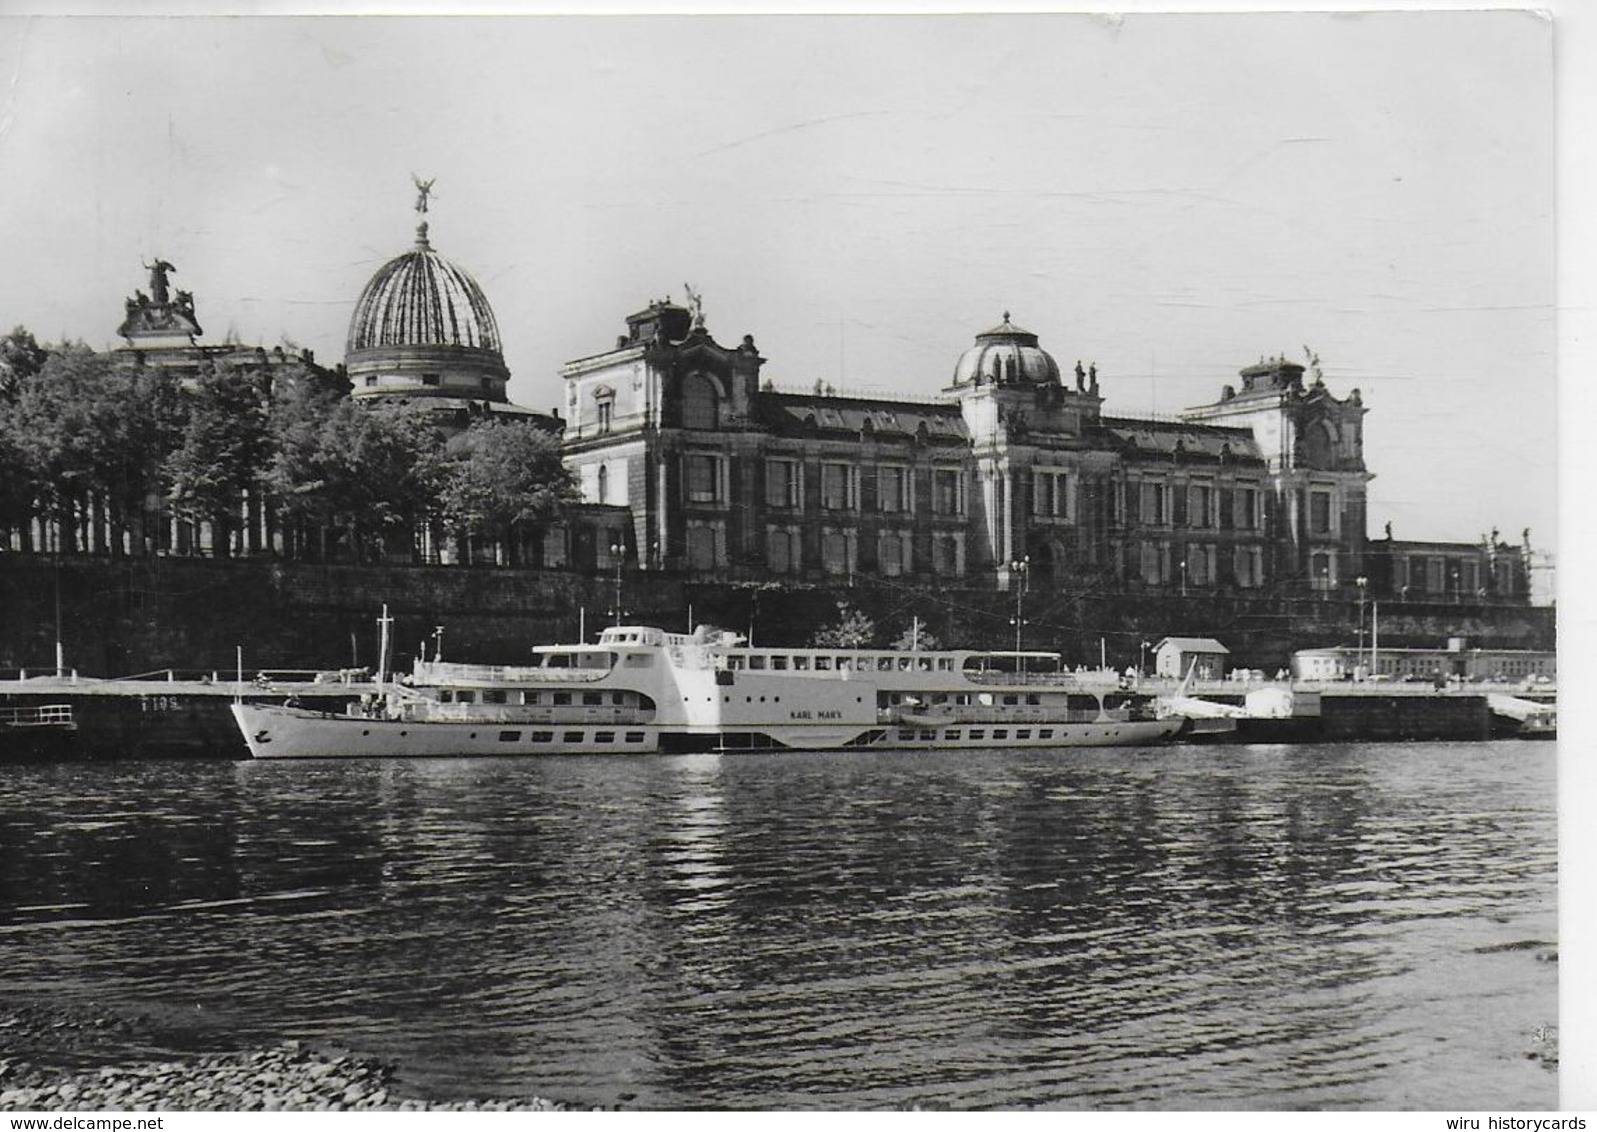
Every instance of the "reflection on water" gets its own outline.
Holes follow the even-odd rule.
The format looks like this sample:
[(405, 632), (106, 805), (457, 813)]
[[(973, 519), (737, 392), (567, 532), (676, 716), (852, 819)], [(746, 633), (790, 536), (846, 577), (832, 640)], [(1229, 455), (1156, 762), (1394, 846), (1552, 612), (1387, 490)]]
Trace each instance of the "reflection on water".
[(1557, 1103), (1554, 1076), (1525, 1056), (1537, 1027), (1555, 1023), (1556, 969), (1544, 948), (1499, 945), (1556, 939), (1552, 745), (1496, 743), (939, 754), (906, 753), (318, 763), (137, 763), (9, 768), (0, 786), (0, 958), (15, 993), (163, 1010), (205, 1041), (324, 1040), (400, 1060), (405, 1080), (437, 1096), (537, 1094), (586, 1103), (676, 1107), (1540, 1107)]

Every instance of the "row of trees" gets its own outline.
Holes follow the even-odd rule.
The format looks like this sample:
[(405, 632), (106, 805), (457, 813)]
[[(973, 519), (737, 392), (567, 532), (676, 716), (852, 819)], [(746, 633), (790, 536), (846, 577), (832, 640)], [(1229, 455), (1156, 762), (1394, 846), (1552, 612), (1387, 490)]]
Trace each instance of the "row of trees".
[(561, 461), (558, 440), (532, 425), (481, 418), (464, 430), (440, 428), (440, 415), (421, 404), (356, 405), (343, 376), (293, 361), (270, 366), (209, 361), (189, 380), (152, 366), (133, 368), (78, 343), (44, 347), (22, 327), (0, 340), (0, 548), (137, 555), (170, 548), (174, 525), (207, 532), (213, 555), (274, 551), (302, 559), (414, 558), (430, 546), (491, 541), (512, 561), (577, 495)]

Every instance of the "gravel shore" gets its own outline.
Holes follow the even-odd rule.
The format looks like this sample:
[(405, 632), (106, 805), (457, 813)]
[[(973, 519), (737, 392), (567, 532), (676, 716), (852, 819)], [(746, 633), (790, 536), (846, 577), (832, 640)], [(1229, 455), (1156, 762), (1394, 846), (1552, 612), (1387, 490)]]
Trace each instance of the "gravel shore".
[(306, 1111), (381, 1110), (422, 1111), (555, 1111), (568, 1107), (539, 1097), (436, 1101), (405, 1093), (395, 1085), (396, 1065), (350, 1052), (316, 1048), (294, 1040), (266, 1049), (192, 1053), (149, 1060), (129, 1056), (148, 1043), (139, 1020), (103, 1013), (67, 1013), (27, 1006), (0, 1009), (0, 1109), (15, 1111)]

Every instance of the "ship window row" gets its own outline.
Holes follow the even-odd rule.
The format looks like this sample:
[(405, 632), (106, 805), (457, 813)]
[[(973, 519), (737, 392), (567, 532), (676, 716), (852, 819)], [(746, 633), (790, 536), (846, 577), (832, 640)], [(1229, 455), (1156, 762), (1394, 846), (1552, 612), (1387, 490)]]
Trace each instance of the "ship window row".
[[(942, 732), (942, 740), (947, 741), (959, 741), (965, 739), (984, 739), (989, 736), (986, 728), (963, 729), (950, 727)], [(1030, 740), (1034, 737), (1039, 740), (1052, 740), (1055, 736), (1055, 728), (1021, 728), (1013, 730), (1013, 739), (1018, 740)], [(937, 739), (937, 732), (933, 729), (899, 729), (898, 736), (901, 741), (930, 741)], [(1009, 728), (992, 729), (991, 738), (995, 740), (1005, 740), (1011, 737)]]
[(955, 659), (951, 657), (896, 654), (853, 654), (840, 656), (832, 654), (746, 652), (727, 656), (727, 668), (736, 671), (852, 671), (955, 672)]
[[(481, 692), (481, 702), (485, 704), (513, 704), (532, 705), (549, 704), (557, 706), (573, 705), (575, 693), (562, 691), (546, 693), (537, 691), (513, 691), (486, 689)], [(580, 703), (584, 706), (623, 705), (626, 701), (627, 693), (620, 691), (605, 692), (592, 691), (581, 693)], [(445, 688), (439, 692), (439, 703), (473, 704), (478, 700), (477, 692), (469, 690), (453, 690)]]
[[(581, 745), (585, 744), (612, 745), (617, 743), (617, 732), (612, 730), (599, 730), (591, 733), (581, 730), (554, 731), (541, 729), (526, 731), (519, 729), (504, 729), (497, 732), (497, 741), (504, 743), (519, 743), (523, 741), (534, 744), (546, 744)], [(647, 734), (642, 731), (627, 731), (621, 734), (621, 742), (625, 744), (641, 744), (646, 742)], [(402, 731), (398, 734), (403, 738), (408, 736), (408, 731)], [(369, 736), (370, 731), (363, 731), (362, 736)], [(477, 734), (473, 731), (471, 738), (476, 740)]]

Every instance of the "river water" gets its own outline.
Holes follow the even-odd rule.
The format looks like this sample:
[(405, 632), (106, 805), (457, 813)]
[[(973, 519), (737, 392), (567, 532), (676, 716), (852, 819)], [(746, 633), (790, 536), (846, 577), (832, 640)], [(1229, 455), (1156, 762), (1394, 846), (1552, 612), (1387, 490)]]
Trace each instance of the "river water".
[(893, 753), (297, 763), (154, 762), (8, 767), (0, 778), (0, 991), (26, 1000), (154, 1012), (195, 1047), (307, 1039), (399, 1060), (405, 1084), (437, 1099), (538, 1095), (585, 1104), (653, 1108), (1546, 1108), (1557, 1104), (1556, 1075), (1537, 1058), (1555, 1040), (1557, 968), (1554, 746), (1507, 743), (1118, 749), (983, 754)]

